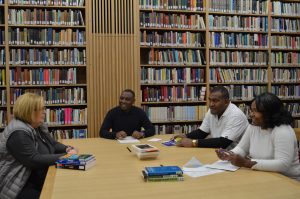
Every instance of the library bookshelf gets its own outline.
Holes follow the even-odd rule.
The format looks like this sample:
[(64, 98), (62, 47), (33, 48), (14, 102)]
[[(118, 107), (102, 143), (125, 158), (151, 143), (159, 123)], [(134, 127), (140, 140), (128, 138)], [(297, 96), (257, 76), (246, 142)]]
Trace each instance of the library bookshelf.
[(48, 123), (51, 134), (56, 138), (74, 138), (87, 137), (87, 102), (86, 98), (87, 94), (86, 73), (86, 21), (85, 17), (86, 9), (84, 0), (48, 0), (44, 1), (34, 0), (29, 1), (19, 0), (5, 0), (0, 3), (1, 15), (0, 13), (1, 69), (1, 110), (0, 114), (2, 119), (1, 126), (5, 127), (12, 115), (12, 110), (17, 97), (27, 92), (35, 93), (44, 96), (46, 107), (46, 122)]
[(200, 125), (206, 111), (210, 88), (217, 85), (223, 85), (228, 88), (233, 103), (237, 104), (248, 116), (250, 108), (245, 105), (258, 94), (266, 91), (273, 92), (281, 98), (296, 120), (295, 126), (299, 126), (300, 74), (300, 1), (260, 0), (208, 0), (172, 1), (156, 0), (150, 1), (140, 0), (140, 59), (141, 81), (140, 86), (142, 99), (141, 104), (151, 120), (155, 125), (158, 134), (179, 132), (186, 133)]

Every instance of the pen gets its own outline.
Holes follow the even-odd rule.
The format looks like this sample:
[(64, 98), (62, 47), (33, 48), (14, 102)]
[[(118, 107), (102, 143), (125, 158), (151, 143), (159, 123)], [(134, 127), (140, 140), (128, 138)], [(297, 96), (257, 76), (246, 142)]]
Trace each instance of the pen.
[(131, 149), (130, 151), (129, 147), (127, 147), (128, 151), (131, 152)]

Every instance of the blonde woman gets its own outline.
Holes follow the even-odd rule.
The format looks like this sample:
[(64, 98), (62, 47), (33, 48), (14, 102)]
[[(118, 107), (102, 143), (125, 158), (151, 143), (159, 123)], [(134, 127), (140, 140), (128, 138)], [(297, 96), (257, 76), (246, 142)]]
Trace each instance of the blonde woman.
[(14, 117), (4, 131), (0, 135), (0, 199), (11, 198), (39, 198), (40, 193), (46, 176), (49, 165), (53, 165), (59, 158), (67, 153), (76, 154), (77, 150), (72, 147), (63, 145), (50, 137), (48, 130), (44, 123), (45, 115), (44, 99), (38, 95), (30, 93), (26, 93), (17, 99), (13, 110)]

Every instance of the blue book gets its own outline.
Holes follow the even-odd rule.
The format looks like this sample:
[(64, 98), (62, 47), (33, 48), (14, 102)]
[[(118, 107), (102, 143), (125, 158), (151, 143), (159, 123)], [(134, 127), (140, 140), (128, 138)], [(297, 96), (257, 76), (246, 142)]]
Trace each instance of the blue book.
[(90, 162), (91, 161), (95, 160), (95, 157), (93, 155), (89, 154), (82, 154), (78, 155), (74, 154), (72, 155), (66, 154), (63, 158), (56, 161), (57, 164), (67, 164), (80, 165), (84, 165)]
[(152, 176), (169, 175), (182, 175), (183, 173), (183, 172), (180, 167), (176, 166), (158, 166), (156, 167), (145, 167), (145, 171), (148, 176)]

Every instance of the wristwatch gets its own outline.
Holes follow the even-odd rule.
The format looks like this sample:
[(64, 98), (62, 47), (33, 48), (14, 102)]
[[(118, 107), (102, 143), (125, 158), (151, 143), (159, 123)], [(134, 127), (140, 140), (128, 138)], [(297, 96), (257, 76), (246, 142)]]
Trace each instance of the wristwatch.
[(192, 141), (193, 147), (197, 147), (198, 145), (198, 140), (197, 139), (193, 139)]

